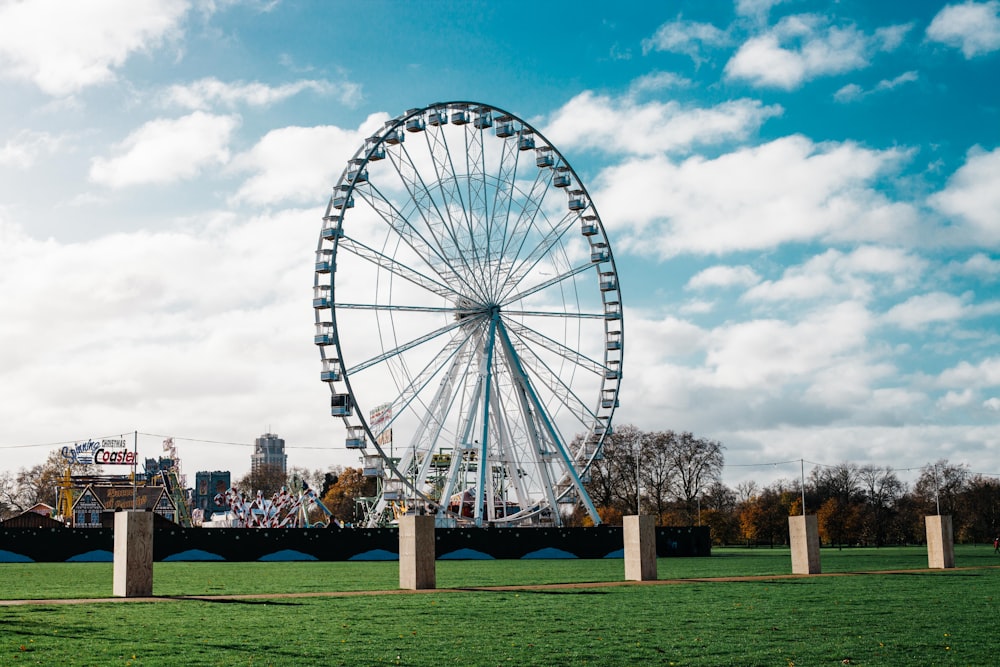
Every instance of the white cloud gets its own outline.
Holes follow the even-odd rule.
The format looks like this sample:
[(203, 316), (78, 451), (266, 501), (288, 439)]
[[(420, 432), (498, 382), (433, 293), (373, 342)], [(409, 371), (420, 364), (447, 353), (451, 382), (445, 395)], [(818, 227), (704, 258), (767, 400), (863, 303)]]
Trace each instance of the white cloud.
[(878, 30), (872, 35), (867, 35), (853, 26), (839, 27), (826, 25), (825, 20), (815, 15), (805, 14), (785, 17), (769, 31), (751, 38), (742, 45), (725, 67), (726, 76), (731, 79), (744, 80), (755, 86), (791, 90), (816, 77), (847, 72), (867, 67), (873, 54), (881, 50), (892, 50), (897, 47), (909, 26), (894, 26)]
[(116, 155), (108, 158), (95, 158), (91, 164), (90, 179), (94, 182), (114, 188), (145, 184), (164, 184), (195, 177), (210, 165), (224, 165), (230, 160), (229, 145), (232, 134), (240, 122), (238, 116), (219, 116), (198, 111), (177, 119), (157, 119), (146, 123), (113, 148)]
[(40, 157), (54, 154), (63, 143), (63, 139), (46, 132), (39, 132), (26, 130), (19, 133), (0, 147), (0, 166), (10, 166), (22, 169), (26, 169), (32, 166)]
[(712, 24), (688, 21), (678, 20), (661, 25), (652, 37), (643, 40), (642, 45), (644, 55), (654, 51), (662, 51), (685, 54), (690, 57), (697, 63), (702, 62), (701, 51), (703, 46), (714, 48), (728, 45), (730, 41), (729, 35)]
[[(0, 219), (0, 294), (0, 363), (6, 381), (0, 385), (0, 420), (7, 424), (4, 442), (40, 442), (38, 433), (48, 430), (51, 439), (114, 433), (117, 429), (248, 443), (270, 425), (294, 446), (337, 443), (327, 407), (328, 389), (318, 380), (319, 362), (314, 344), (309, 275), (318, 226), (314, 211), (290, 210), (267, 216), (208, 215), (189, 231), (170, 229), (113, 234), (90, 241), (70, 243), (37, 240)], [(252, 449), (183, 444), (185, 470), (232, 470), (235, 477), (247, 470)], [(290, 450), (290, 463), (314, 468), (341, 462), (332, 457), (345, 455), (331, 446), (322, 452), (310, 451), (311, 460), (293, 460), (302, 450)], [(44, 305), (55, 297), (61, 303), (58, 321)], [(46, 450), (24, 450), (25, 458), (43, 459)], [(6, 450), (8, 468), (20, 466)]]
[(749, 266), (730, 266), (718, 265), (704, 269), (691, 278), (685, 286), (685, 289), (703, 289), (715, 287), (745, 287), (757, 284), (760, 280), (760, 276)]
[(1000, 398), (996, 397), (991, 397), (983, 402), (983, 407), (989, 410), (994, 411), (1000, 412)]
[(735, 10), (738, 15), (743, 16), (748, 16), (762, 20), (766, 18), (771, 8), (789, 0), (736, 0)]
[(929, 40), (960, 48), (966, 60), (1000, 49), (1000, 1), (990, 0), (989, 2), (979, 3), (971, 1), (956, 5), (947, 5), (936, 15), (926, 30), (926, 35)]
[(752, 301), (827, 301), (848, 298), (864, 302), (869, 302), (877, 289), (876, 278), (885, 278), (886, 290), (892, 292), (914, 285), (926, 267), (927, 262), (900, 249), (866, 245), (847, 253), (831, 249), (810, 259), (802, 265), (788, 267), (779, 280), (762, 282), (756, 285), (745, 294), (746, 299)]
[(674, 88), (684, 88), (689, 87), (692, 83), (690, 80), (671, 72), (666, 72), (656, 71), (642, 76), (631, 82), (629, 89), (630, 93), (634, 94), (651, 91), (656, 91)]
[(911, 207), (889, 201), (874, 187), (882, 174), (894, 170), (908, 154), (895, 150), (875, 151), (849, 143), (816, 144), (801, 136), (790, 136), (751, 148), (743, 148), (711, 160), (693, 156), (676, 165), (663, 157), (631, 160), (601, 172), (594, 197), (600, 204), (605, 224), (619, 232), (619, 244), (634, 252), (668, 257), (683, 253), (712, 254), (772, 248), (788, 242), (823, 241), (875, 241), (905, 238), (916, 214)]
[(256, 204), (270, 204), (283, 201), (320, 202), (327, 196), (352, 155), (363, 144), (364, 140), (382, 126), (389, 118), (384, 112), (370, 115), (356, 130), (347, 130), (332, 126), (306, 127), (286, 127), (269, 132), (250, 150), (234, 159), (232, 166), (238, 170), (252, 173), (235, 194), (234, 200)]
[(7, 2), (0, 6), (0, 75), (31, 82), (48, 95), (67, 96), (91, 86), (114, 80), (117, 69), (134, 53), (152, 49), (179, 33), (180, 24), (189, 7), (187, 0), (92, 0), (85, 2), (64, 2), (60, 0), (36, 0), (32, 2)]
[(977, 148), (970, 151), (964, 163), (949, 180), (945, 189), (929, 198), (931, 205), (944, 214), (955, 217), (960, 224), (953, 226), (954, 233), (967, 243), (992, 245), (1000, 243), (1000, 162), (1000, 147), (988, 153)]
[(166, 89), (163, 94), (164, 102), (192, 110), (209, 110), (218, 104), (232, 109), (240, 105), (263, 107), (282, 101), (305, 91), (311, 91), (324, 96), (337, 96), (343, 104), (354, 105), (360, 97), (360, 85), (349, 83), (334, 84), (324, 80), (301, 80), (276, 86), (272, 86), (259, 82), (246, 82), (240, 81), (227, 83), (213, 77), (207, 77), (185, 85), (177, 84)]
[(960, 275), (974, 276), (987, 281), (995, 280), (1000, 278), (1000, 260), (993, 259), (981, 252), (977, 252), (968, 259), (963, 262), (954, 262), (949, 265), (949, 270), (954, 273)]
[(834, 95), (834, 99), (839, 102), (848, 102), (855, 101), (875, 93), (885, 92), (893, 90), (904, 84), (914, 82), (918, 80), (919, 76), (916, 71), (907, 71), (892, 79), (885, 79), (880, 81), (873, 89), (866, 91), (860, 86), (856, 84), (848, 84), (837, 91)]
[(953, 391), (948, 391), (938, 402), (938, 406), (942, 408), (947, 409), (967, 406), (975, 399), (974, 392), (970, 389), (965, 389), (959, 392)]
[(964, 360), (955, 366), (944, 371), (937, 377), (937, 385), (944, 387), (956, 387), (982, 389), (983, 388), (1000, 386), (1000, 357), (990, 357), (974, 365)]
[(870, 314), (859, 304), (847, 302), (810, 312), (799, 323), (771, 319), (740, 322), (713, 330), (708, 339), (705, 365), (709, 376), (705, 381), (714, 386), (734, 388), (770, 388), (773, 392), (786, 383), (808, 381), (811, 374), (836, 366), (845, 355), (858, 354), (864, 347), (872, 321)]
[(950, 294), (942, 292), (933, 292), (909, 298), (904, 302), (893, 307), (885, 314), (885, 320), (904, 329), (913, 330), (921, 329), (932, 323), (957, 321), (966, 315), (966, 299)]
[(708, 109), (686, 108), (676, 102), (655, 102), (638, 103), (631, 98), (615, 99), (588, 91), (576, 96), (551, 116), (543, 132), (562, 150), (569, 146), (643, 155), (688, 151), (695, 145), (713, 145), (726, 141), (741, 140), (753, 133), (768, 119), (783, 113), (778, 105), (763, 106), (759, 101), (744, 99), (729, 101)]

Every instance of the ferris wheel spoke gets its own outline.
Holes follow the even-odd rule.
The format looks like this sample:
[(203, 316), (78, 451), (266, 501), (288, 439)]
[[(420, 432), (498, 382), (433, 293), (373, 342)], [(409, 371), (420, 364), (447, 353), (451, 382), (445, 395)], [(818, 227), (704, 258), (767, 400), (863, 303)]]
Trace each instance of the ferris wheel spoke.
[[(507, 221), (511, 218), (516, 188), (515, 184), (520, 153), (515, 141), (503, 141), (493, 199), (492, 213), (488, 219), (486, 244), (489, 257), (503, 257), (508, 231)], [(494, 295), (499, 287), (502, 273), (504, 269), (501, 262), (493, 262), (491, 266), (491, 282)]]
[(606, 313), (586, 313), (567, 311), (540, 311), (518, 310), (505, 309), (503, 313), (508, 316), (545, 317), (553, 317), (571, 319), (606, 319)]
[(583, 264), (562, 273), (521, 292), (511, 295), (505, 295), (504, 299), (501, 305), (504, 306), (518, 301), (549, 288), (593, 268), (593, 264), (588, 262), (587, 264)]
[(458, 327), (462, 326), (462, 322), (454, 322), (445, 326), (418, 337), (357, 365), (345, 371), (349, 375), (355, 375), (370, 367), (380, 363), (397, 357), (403, 353), (446, 333), (453, 330)]
[[(517, 355), (507, 329), (502, 322), (498, 322), (497, 327), (500, 340), (516, 378), (523, 386), (526, 396), (535, 408), (534, 415), (550, 438), (550, 442), (557, 450), (553, 459), (560, 461), (565, 472), (569, 476), (589, 511), (596, 515), (596, 510), (583, 486), (572, 457), (555, 422), (549, 415), (530, 382)], [(556, 504), (554, 479), (550, 477), (544, 487), (551, 507)], [(542, 469), (550, 472), (543, 465)]]
[(482, 296), (484, 292), (479, 278), (480, 272), (472, 269), (468, 262), (462, 245), (454, 234), (454, 230), (447, 222), (429, 188), (423, 179), (404, 144), (400, 144), (400, 150), (389, 152), (390, 161), (404, 185), (412, 202), (429, 233), (440, 256), (448, 258), (449, 262), (456, 261), (464, 268), (463, 274), (479, 286), (478, 294)]
[(341, 248), (367, 261), (433, 293), (450, 300), (454, 300), (462, 295), (450, 286), (413, 269), (378, 251), (373, 249), (357, 240), (345, 235), (339, 239), (338, 244)]
[(464, 286), (467, 290), (471, 288), (464, 274), (456, 270), (455, 266), (445, 257), (417, 230), (403, 213), (394, 205), (374, 186), (369, 181), (354, 189), (358, 193), (398, 237), (402, 239), (431, 270), (444, 282), (457, 291), (463, 291), (459, 288)]
[(463, 309), (452, 307), (415, 306), (391, 304), (368, 304), (335, 302), (334, 306), (339, 309), (350, 310), (364, 310), (386, 312), (410, 312), (433, 313), (450, 313), (456, 316), (468, 316), (469, 311)]
[(598, 416), (589, 407), (560, 376), (554, 369), (518, 337), (517, 341), (513, 342), (514, 351), (519, 354), (523, 367), (540, 383), (547, 388), (551, 395), (555, 398), (573, 414), (581, 425), (586, 427), (588, 420), (594, 420)]
[(539, 168), (536, 173), (531, 189), (517, 205), (518, 211), (515, 224), (504, 247), (503, 254), (513, 258), (508, 267), (504, 282), (508, 284), (512, 282), (513, 272), (520, 264), (517, 260), (522, 254), (532, 232), (538, 230), (538, 218), (543, 206), (544, 199), (551, 190), (550, 186), (552, 178), (551, 169)]
[(579, 367), (601, 376), (607, 370), (604, 365), (557, 341), (528, 326), (511, 321), (507, 321), (506, 326), (520, 338), (530, 341), (547, 349)]
[[(456, 332), (428, 363), (420, 373), (413, 377), (406, 387), (402, 388), (398, 396), (390, 403), (393, 417), (386, 425), (387, 429), (398, 416), (402, 414), (427, 386), (429, 382), (447, 366), (449, 370), (445, 373), (445, 377), (449, 377), (451, 370), (462, 361), (462, 357), (459, 353), (472, 336), (474, 330), (470, 329), (466, 332)], [(449, 384), (442, 382), (441, 391)], [(437, 399), (433, 399), (432, 404), (436, 404)], [(428, 414), (433, 414), (434, 410), (430, 410)]]
[(572, 214), (567, 214), (557, 223), (552, 225), (551, 229), (547, 232), (535, 247), (511, 269), (507, 282), (508, 292), (518, 288), (522, 281), (531, 274), (544, 259), (550, 258), (554, 248), (563, 238), (568, 231), (574, 227), (573, 223), (575, 219)]

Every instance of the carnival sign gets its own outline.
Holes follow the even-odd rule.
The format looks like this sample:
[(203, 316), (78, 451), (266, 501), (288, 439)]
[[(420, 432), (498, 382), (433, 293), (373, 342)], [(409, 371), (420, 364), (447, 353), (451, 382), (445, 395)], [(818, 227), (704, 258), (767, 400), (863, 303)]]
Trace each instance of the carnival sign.
[(135, 452), (127, 450), (127, 441), (123, 438), (106, 438), (99, 441), (90, 439), (86, 441), (69, 446), (64, 446), (61, 451), (62, 456), (71, 464), (96, 465), (135, 465), (137, 460)]

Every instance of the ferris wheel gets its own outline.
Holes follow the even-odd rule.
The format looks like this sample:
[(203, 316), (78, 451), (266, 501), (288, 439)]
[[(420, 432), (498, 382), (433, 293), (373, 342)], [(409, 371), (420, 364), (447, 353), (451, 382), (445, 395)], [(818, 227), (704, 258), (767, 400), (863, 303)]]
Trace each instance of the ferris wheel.
[(317, 247), (314, 284), (315, 341), (322, 358), (321, 379), (331, 387), (331, 414), (344, 420), (347, 446), (364, 454), (364, 474), (379, 479), (379, 495), (373, 498), (367, 523), (375, 526), (394, 510), (431, 512), (447, 523), (486, 525), (561, 525), (562, 508), (581, 503), (596, 525), (601, 521), (585, 487), (592, 462), (599, 458), (618, 401), (624, 340), (618, 277), (608, 238), (584, 184), (562, 154), (527, 122), (499, 108), (472, 102), (447, 102), (411, 110), (385, 123), (349, 160), (328, 203)]

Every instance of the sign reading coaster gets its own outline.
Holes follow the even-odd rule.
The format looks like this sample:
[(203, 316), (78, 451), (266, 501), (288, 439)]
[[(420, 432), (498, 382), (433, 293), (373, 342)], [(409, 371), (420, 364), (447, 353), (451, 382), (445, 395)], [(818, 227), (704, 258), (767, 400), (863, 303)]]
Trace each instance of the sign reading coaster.
[(92, 439), (69, 446), (64, 446), (61, 451), (62, 456), (70, 463), (89, 465), (93, 464), (102, 465), (135, 465), (137, 460), (135, 452), (127, 450), (127, 441), (123, 438), (107, 438), (97, 441)]

